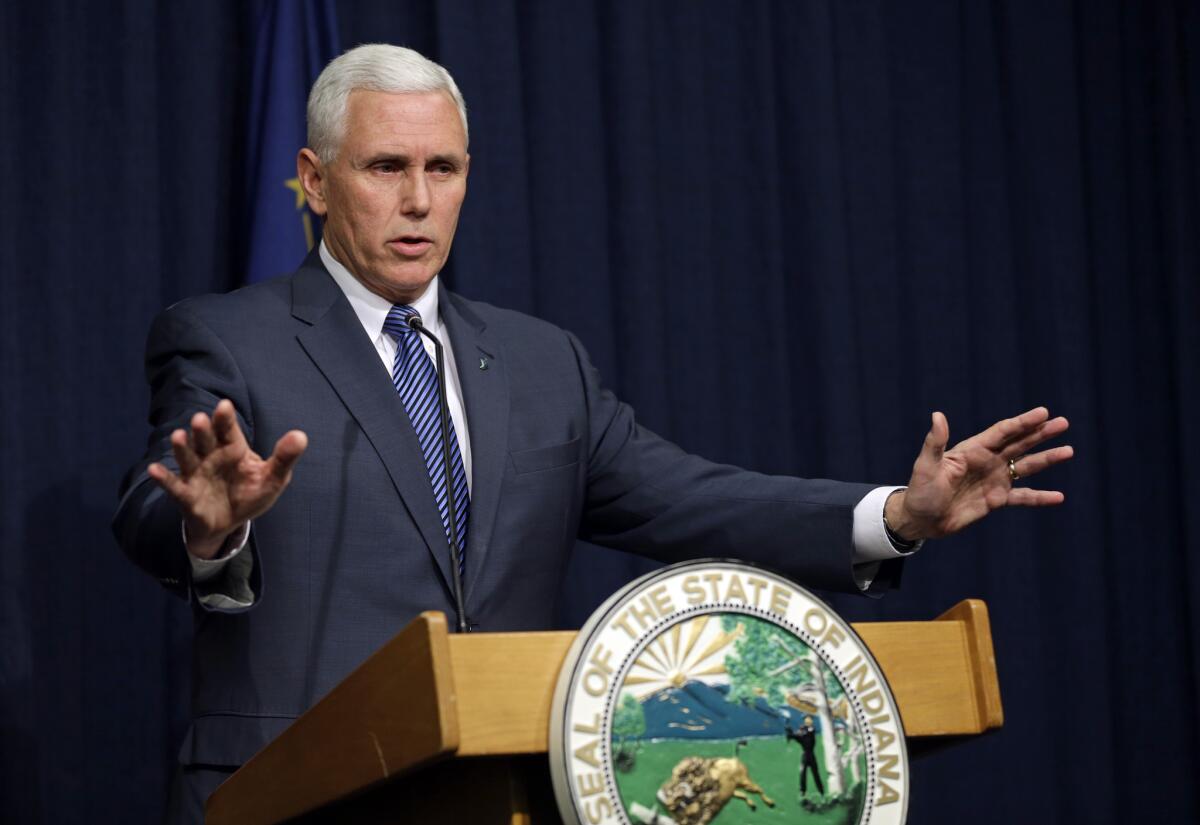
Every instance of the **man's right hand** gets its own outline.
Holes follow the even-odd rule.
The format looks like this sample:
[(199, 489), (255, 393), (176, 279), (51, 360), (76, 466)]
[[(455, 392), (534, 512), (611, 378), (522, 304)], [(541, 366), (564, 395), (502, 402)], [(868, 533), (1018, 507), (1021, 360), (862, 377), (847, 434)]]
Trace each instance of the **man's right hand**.
[(189, 554), (211, 560), (220, 553), (229, 536), (241, 530), (246, 523), (269, 510), (290, 482), (293, 468), (307, 446), (307, 435), (299, 430), (290, 430), (278, 440), (271, 455), (264, 459), (252, 450), (239, 427), (232, 402), (224, 398), (218, 403), (211, 418), (203, 412), (196, 413), (191, 420), (191, 435), (184, 429), (175, 429), (170, 438), (174, 455), (180, 469), (178, 475), (157, 461), (147, 468), (148, 475), (179, 503), (183, 513)]

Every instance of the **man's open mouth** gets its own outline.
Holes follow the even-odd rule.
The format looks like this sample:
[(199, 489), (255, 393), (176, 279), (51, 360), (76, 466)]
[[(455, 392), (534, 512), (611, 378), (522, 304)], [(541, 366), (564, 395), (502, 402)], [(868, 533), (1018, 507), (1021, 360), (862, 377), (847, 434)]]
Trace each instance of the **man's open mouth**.
[(422, 254), (432, 245), (432, 241), (428, 237), (417, 235), (405, 235), (392, 239), (388, 244), (398, 251), (403, 255), (410, 256), (414, 256)]

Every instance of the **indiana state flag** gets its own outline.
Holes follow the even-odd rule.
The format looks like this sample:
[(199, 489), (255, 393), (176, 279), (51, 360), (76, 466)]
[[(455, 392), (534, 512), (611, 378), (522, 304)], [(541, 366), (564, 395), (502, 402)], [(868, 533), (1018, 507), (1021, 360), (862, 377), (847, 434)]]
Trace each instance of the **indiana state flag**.
[(247, 162), (247, 243), (246, 280), (252, 283), (292, 271), (319, 240), (318, 218), (310, 212), (296, 173), (296, 154), (306, 143), (305, 109), (309, 88), (327, 62), (337, 55), (336, 21), (332, 0), (261, 0), (252, 6), (255, 16), (254, 60), (250, 102)]

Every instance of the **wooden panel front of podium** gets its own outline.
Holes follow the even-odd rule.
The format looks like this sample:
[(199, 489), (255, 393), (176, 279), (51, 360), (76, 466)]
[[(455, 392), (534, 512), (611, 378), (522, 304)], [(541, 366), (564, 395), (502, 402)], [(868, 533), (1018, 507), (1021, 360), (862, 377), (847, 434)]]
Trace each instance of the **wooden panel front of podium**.
[(407, 825), (411, 823), (461, 823), (473, 825), (540, 825), (561, 823), (551, 785), (547, 757), (543, 754), (519, 757), (471, 757), (441, 761), (373, 788), (360, 795), (323, 807), (318, 811), (292, 821), (292, 825)]
[(457, 752), (460, 735), (445, 616), (440, 613), (423, 613), (348, 676), (336, 689), (292, 724), (278, 738), (252, 758), (211, 796), (206, 807), (207, 823), (263, 823), (284, 821)]
[[(986, 606), (979, 600), (965, 600), (934, 622), (894, 622), (860, 623), (853, 625), (881, 666), (896, 697), (907, 737), (918, 737), (978, 734), (1002, 725), (1003, 719)], [(460, 755), (544, 752), (547, 746), (550, 704), (559, 669), (576, 632), (554, 633), (451, 635), (450, 652), (459, 693)]]
[(1003, 726), (1003, 716), (995, 660), (986, 605), (980, 600), (964, 600), (933, 622), (895, 622), (863, 623), (853, 625), (881, 666), (897, 700), (907, 738), (977, 734)]
[[(304, 822), (388, 822), (433, 821), (517, 825), (556, 820), (545, 771), (551, 701), (560, 668), (576, 632), (451, 635), (441, 614), (423, 614), (225, 783), (207, 803), (207, 821), (219, 825), (278, 822), (341, 799)], [(908, 738), (979, 734), (1002, 725), (1003, 717), (986, 605), (967, 599), (932, 622), (859, 623), (854, 625), (889, 680)]]

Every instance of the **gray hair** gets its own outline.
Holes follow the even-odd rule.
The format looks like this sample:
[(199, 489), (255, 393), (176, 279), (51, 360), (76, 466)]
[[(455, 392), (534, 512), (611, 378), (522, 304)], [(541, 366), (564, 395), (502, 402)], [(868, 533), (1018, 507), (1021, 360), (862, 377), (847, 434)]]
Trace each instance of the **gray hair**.
[(387, 44), (366, 44), (353, 48), (330, 62), (315, 81), (307, 101), (307, 129), (309, 146), (325, 164), (333, 162), (344, 135), (348, 100), (351, 92), (356, 89), (392, 93), (446, 92), (457, 107), (466, 136), (467, 132), (467, 114), (464, 100), (454, 80), (446, 69), (411, 49)]

